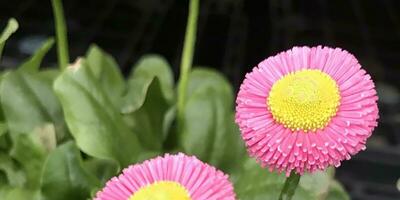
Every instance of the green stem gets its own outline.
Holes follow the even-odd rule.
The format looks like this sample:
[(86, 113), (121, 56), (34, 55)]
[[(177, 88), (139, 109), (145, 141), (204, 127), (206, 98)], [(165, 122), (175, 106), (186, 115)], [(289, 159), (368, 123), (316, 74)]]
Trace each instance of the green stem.
[(279, 200), (291, 200), (294, 194), (300, 180), (300, 178), (301, 176), (293, 172), (292, 172), (290, 176), (288, 177), (287, 178), (284, 184), (283, 188), (279, 197)]
[(60, 69), (63, 69), (67, 67), (69, 63), (69, 54), (68, 49), (67, 34), (67, 30), (65, 22), (63, 9), (62, 2), (61, 0), (51, 0), (52, 2), (53, 11), (55, 19), (56, 37), (57, 44), (58, 62)]
[(199, 0), (191, 0), (190, 2), (189, 13), (186, 30), (184, 43), (182, 56), (181, 58), (180, 75), (178, 87), (178, 98), (177, 100), (178, 118), (182, 120), (186, 96), (187, 91), (188, 77), (192, 64), (195, 44), (197, 28), (197, 20), (198, 16)]

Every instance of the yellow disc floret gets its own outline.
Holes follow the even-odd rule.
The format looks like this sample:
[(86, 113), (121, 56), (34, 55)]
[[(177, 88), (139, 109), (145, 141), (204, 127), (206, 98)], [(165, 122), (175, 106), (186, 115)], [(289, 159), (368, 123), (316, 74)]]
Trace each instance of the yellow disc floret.
[(340, 103), (340, 99), (339, 90), (335, 80), (334, 80), (327, 74), (319, 70), (315, 70), (307, 69), (288, 74), (284, 76), (273, 84), (267, 100), (267, 104), (275, 120), (291, 130), (302, 130), (306, 132), (324, 128), (329, 122), (332, 117), (336, 115), (337, 110)]
[(156, 182), (154, 183), (141, 188), (130, 197), (129, 200), (191, 200), (190, 195), (186, 189), (180, 184), (176, 182), (170, 181), (159, 181), (161, 182)]

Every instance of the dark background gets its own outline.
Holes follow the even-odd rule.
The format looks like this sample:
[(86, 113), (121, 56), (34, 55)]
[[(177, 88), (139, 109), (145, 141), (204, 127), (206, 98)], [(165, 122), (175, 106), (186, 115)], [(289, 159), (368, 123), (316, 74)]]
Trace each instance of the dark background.
[[(223, 72), (237, 89), (243, 78), (245, 73), (263, 59), (296, 45), (326, 45), (334, 47), (341, 47), (353, 53), (372, 76), (376, 83), (379, 96), (380, 118), (379, 126), (369, 141), (368, 149), (342, 164), (335, 174), (355, 200), (400, 200), (400, 193), (396, 188), (396, 182), (400, 176), (400, 48), (400, 0), (305, 0), (301, 1), (289, 0), (201, 0), (196, 50), (194, 60), (194, 65), (213, 67)], [(64, 8), (68, 26), (71, 59), (84, 54), (91, 42), (97, 44), (115, 57), (125, 75), (129, 73), (131, 66), (145, 53), (157, 53), (167, 57), (177, 75), (185, 30), (188, 0), (64, 0)], [(0, 24), (3, 28), (8, 18), (14, 17), (20, 22), (20, 28), (7, 44), (0, 65), (1, 69), (15, 67), (26, 58), (48, 37), (54, 35), (53, 21), (50, 0), (0, 0)], [(54, 66), (56, 62), (56, 54), (54, 48), (45, 60), (45, 66)]]

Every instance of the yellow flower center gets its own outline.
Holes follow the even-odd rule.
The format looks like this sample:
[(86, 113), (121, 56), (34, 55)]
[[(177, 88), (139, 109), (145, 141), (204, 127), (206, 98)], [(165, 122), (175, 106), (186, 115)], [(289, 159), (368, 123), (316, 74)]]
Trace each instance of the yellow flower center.
[(159, 181), (161, 182), (156, 182), (154, 183), (141, 188), (130, 197), (129, 200), (191, 200), (190, 195), (186, 189), (183, 186), (176, 182), (170, 181)]
[(337, 110), (340, 100), (339, 90), (335, 80), (334, 80), (327, 74), (319, 70), (315, 70), (307, 69), (288, 74), (282, 77), (280, 80), (276, 81), (272, 87), (267, 100), (267, 104), (275, 120), (291, 130), (302, 130), (306, 132), (324, 128), (329, 122), (332, 117), (336, 115)]

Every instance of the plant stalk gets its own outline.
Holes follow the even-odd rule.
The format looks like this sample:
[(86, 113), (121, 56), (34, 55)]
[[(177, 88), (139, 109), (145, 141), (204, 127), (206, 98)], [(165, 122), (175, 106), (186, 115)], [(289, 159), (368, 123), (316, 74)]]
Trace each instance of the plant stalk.
[(287, 177), (282, 190), (279, 197), (279, 200), (291, 200), (295, 193), (295, 191), (299, 183), (300, 179), (301, 176), (297, 174), (294, 172), (293, 171), (289, 177)]
[(60, 69), (64, 69), (68, 66), (69, 62), (68, 42), (67, 41), (67, 30), (64, 15), (62, 3), (62, 0), (51, 0), (52, 4), (53, 12), (55, 19), (56, 39), (57, 47), (58, 61), (59, 67)]
[(199, 0), (191, 0), (190, 2), (188, 19), (187, 23), (185, 36), (182, 56), (181, 57), (180, 74), (178, 86), (178, 97), (177, 101), (178, 119), (183, 119), (183, 114), (185, 103), (187, 92), (188, 77), (192, 64), (196, 37), (197, 27), (197, 23), (199, 8)]

